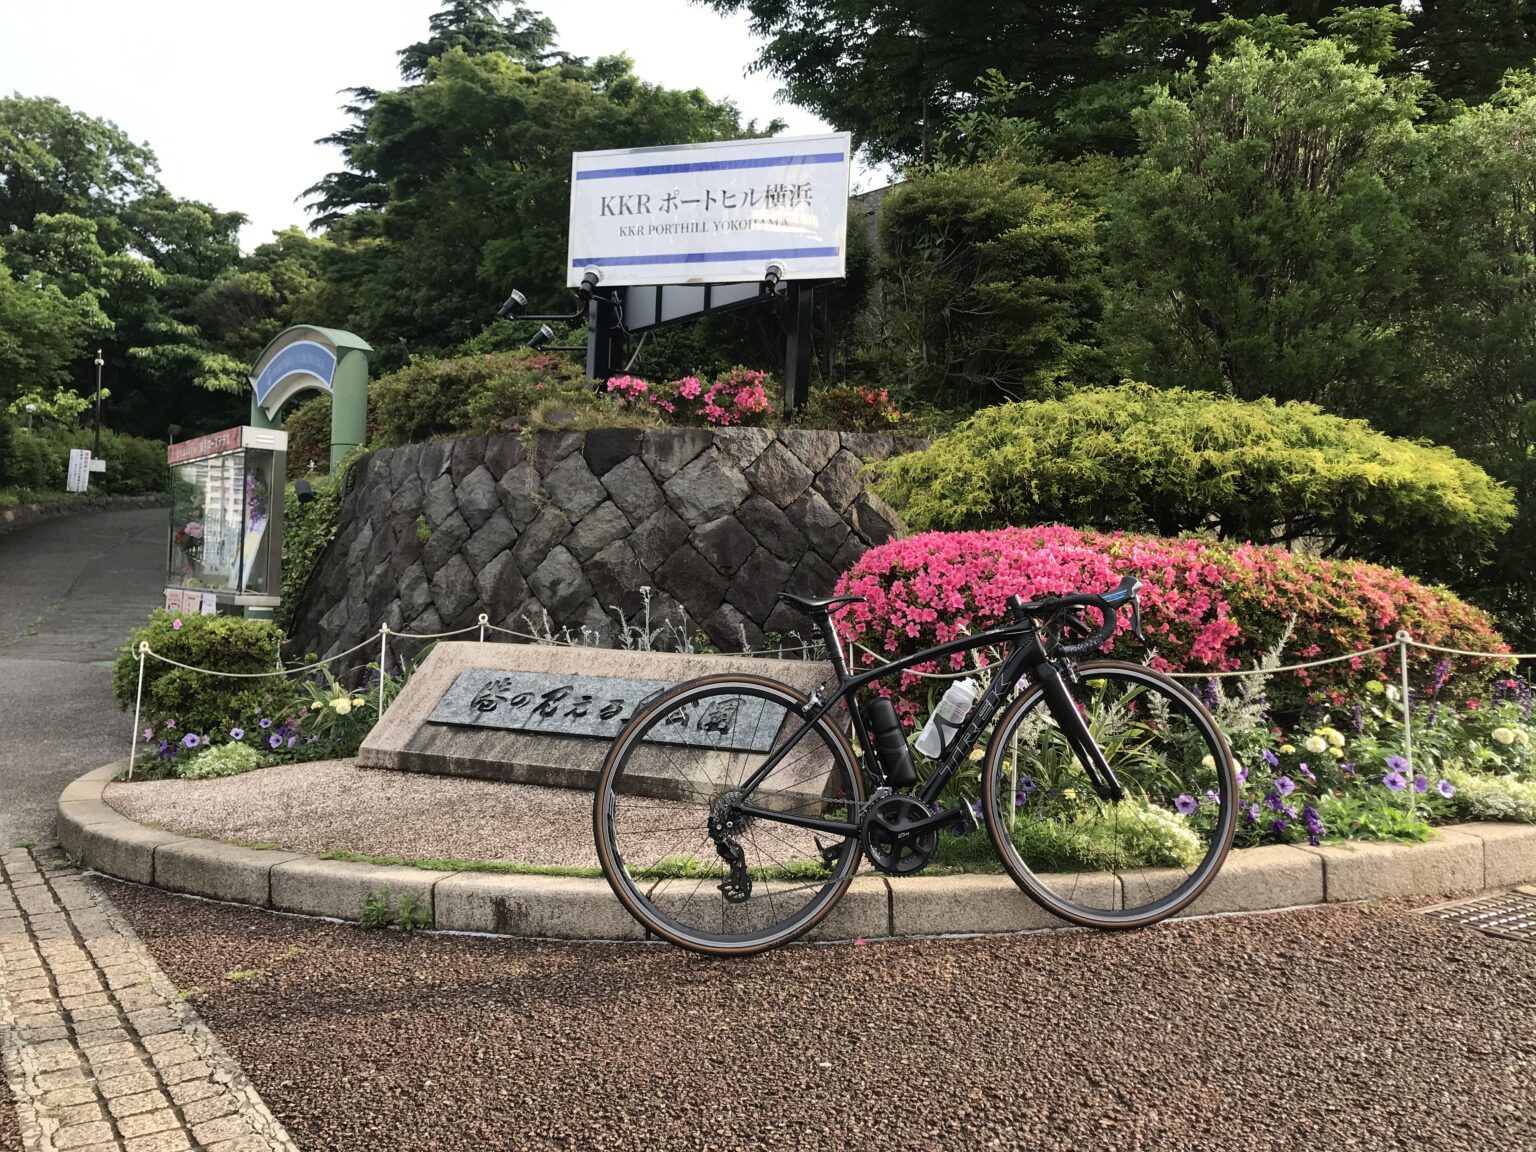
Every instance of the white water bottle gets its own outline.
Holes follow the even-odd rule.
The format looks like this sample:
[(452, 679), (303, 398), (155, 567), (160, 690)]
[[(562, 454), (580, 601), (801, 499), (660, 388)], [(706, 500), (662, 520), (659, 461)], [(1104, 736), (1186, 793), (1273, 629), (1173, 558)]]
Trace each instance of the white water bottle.
[(951, 735), (962, 726), (974, 703), (977, 692), (975, 681), (969, 678), (953, 682), (930, 715), (915, 743), (916, 750), (933, 760), (940, 756)]

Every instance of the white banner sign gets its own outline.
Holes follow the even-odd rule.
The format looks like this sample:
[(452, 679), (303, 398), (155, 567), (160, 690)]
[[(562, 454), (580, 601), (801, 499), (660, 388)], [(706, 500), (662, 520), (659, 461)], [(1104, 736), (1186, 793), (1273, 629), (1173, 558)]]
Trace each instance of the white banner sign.
[(588, 270), (597, 270), (602, 286), (727, 283), (762, 280), (769, 264), (780, 264), (784, 281), (843, 277), (845, 268), (847, 204), (851, 149), (849, 133), (573, 154), (568, 286), (577, 287)]
[(88, 488), (88, 480), (91, 469), (91, 451), (83, 449), (70, 449), (69, 460), (66, 481), (66, 490), (70, 492), (85, 492)]

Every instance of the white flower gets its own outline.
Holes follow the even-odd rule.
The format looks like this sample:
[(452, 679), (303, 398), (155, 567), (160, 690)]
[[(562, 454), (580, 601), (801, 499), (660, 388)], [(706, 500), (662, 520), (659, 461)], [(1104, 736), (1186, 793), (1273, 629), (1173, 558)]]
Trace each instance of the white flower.
[(1525, 729), (1521, 728), (1515, 731), (1516, 742), (1522, 746), (1526, 746), (1529, 742), (1529, 735)]
[(1398, 688), (1394, 685), (1387, 685), (1385, 689), (1385, 693), (1388, 699), (1395, 701), (1399, 700), (1401, 694)]
[(348, 715), (352, 709), (352, 704), (351, 700), (345, 697), (339, 697), (329, 702), (332, 709), (339, 715)]
[(1511, 729), (1504, 727), (1496, 727), (1491, 734), (1493, 739), (1500, 744), (1507, 746), (1513, 744), (1516, 739), (1516, 733)]
[(1325, 752), (1328, 747), (1328, 742), (1321, 736), (1314, 735), (1309, 737), (1304, 741), (1303, 746), (1306, 751), (1315, 754), (1320, 754)]
[(1202, 762), (1203, 766), (1208, 769), (1215, 769), (1215, 762), (1213, 756), (1208, 754), (1203, 757)]

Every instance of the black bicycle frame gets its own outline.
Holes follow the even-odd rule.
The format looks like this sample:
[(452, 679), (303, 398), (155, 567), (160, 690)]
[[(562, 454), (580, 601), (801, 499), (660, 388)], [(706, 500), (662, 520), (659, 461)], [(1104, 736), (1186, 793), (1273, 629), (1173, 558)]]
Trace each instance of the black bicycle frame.
[[(741, 786), (742, 797), (750, 797), (807, 732), (846, 698), (853, 727), (866, 764), (879, 765), (855, 696), (861, 688), (902, 670), (955, 654), (1000, 644), (1012, 644), (1008, 657), (940, 758), (938, 766), (915, 796), (926, 806), (932, 805), (982, 731), (991, 722), (1023, 675), (1034, 673), (1048, 707), (1100, 795), (1118, 801), (1124, 793), (1076, 706), (1062, 675), (1042, 643), (1035, 621), (1024, 621), (949, 642), (851, 676), (830, 616), (819, 623), (838, 682), (836, 691), (823, 702), (813, 693), (811, 705), (800, 710), (806, 723)], [(839, 835), (858, 835), (861, 825), (755, 807), (741, 802), (736, 808), (745, 815)], [(912, 832), (945, 825), (970, 815), (966, 808), (954, 808), (909, 825)]]

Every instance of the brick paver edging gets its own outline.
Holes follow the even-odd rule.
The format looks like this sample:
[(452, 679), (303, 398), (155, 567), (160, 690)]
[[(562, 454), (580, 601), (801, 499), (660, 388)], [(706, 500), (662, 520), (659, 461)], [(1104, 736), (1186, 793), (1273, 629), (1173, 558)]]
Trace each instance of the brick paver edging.
[[(494, 933), (533, 938), (613, 940), (640, 939), (642, 932), (601, 879), (467, 872), (447, 873), (328, 860), (285, 850), (259, 850), (150, 828), (121, 815), (101, 798), (106, 785), (123, 765), (116, 762), (86, 774), (64, 789), (58, 805), (58, 836), (66, 852), (101, 873), (163, 889), (288, 912), (356, 921), (363, 898), (373, 892), (412, 896), (436, 929)], [(1536, 825), (1469, 823), (1444, 828), (1428, 843), (1407, 845), (1364, 843), (1310, 847), (1279, 845), (1233, 851), (1211, 888), (1183, 915), (1262, 911), (1365, 899), (1435, 897), (1536, 883)], [(897, 879), (862, 874), (811, 938), (828, 940), (918, 935), (1016, 932), (1065, 926), (1028, 900), (1006, 875), (970, 875)]]
[(135, 508), (168, 506), (169, 498), (160, 494), (135, 496), (90, 496), (24, 504), (0, 510), (0, 534), (48, 520), (88, 512)]

